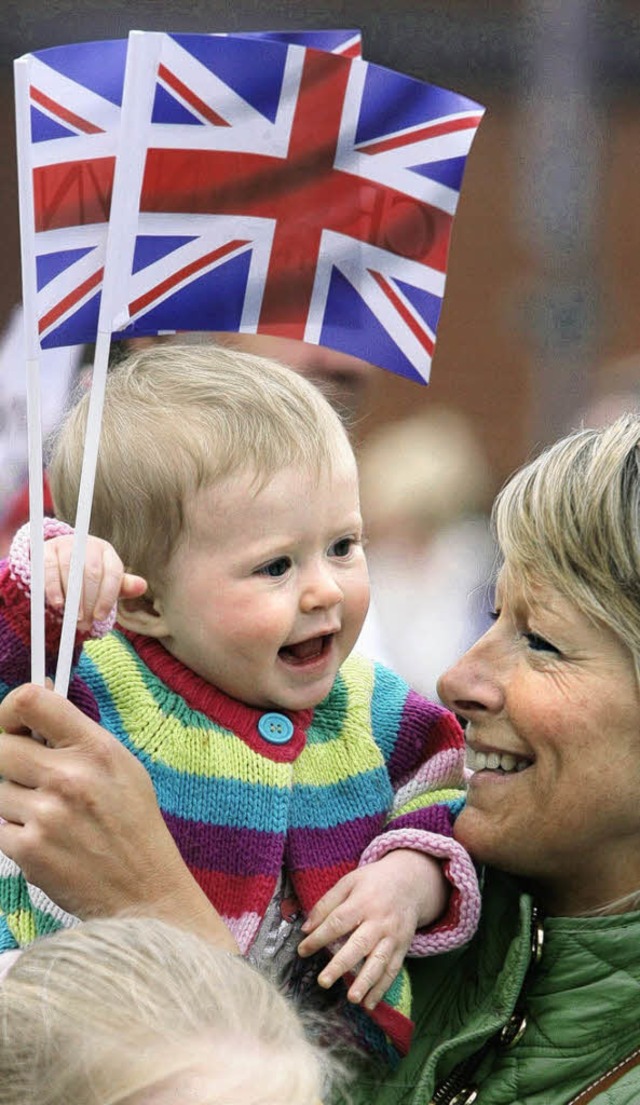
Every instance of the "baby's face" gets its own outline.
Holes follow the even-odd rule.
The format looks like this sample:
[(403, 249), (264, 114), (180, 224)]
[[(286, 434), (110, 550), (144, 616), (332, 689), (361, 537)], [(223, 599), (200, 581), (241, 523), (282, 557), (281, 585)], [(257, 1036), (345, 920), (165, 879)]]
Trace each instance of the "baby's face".
[(298, 710), (315, 706), (329, 693), (339, 668), (352, 649), (359, 634), (369, 603), (368, 575), (362, 544), (362, 528), (355, 461), (347, 452), (335, 461), (335, 472), (321, 476), (293, 467), (278, 472), (265, 487), (255, 491), (253, 471), (242, 472), (198, 493), (187, 506), (188, 535), (172, 557), (167, 582), (155, 599), (162, 632), (155, 633), (174, 656), (225, 693), (252, 706)]

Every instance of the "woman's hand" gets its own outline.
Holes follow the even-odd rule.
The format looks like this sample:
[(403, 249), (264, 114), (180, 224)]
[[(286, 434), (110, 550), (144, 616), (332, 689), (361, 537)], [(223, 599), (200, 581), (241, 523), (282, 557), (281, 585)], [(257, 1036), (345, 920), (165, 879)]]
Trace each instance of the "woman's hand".
[[(11, 692), (0, 705), (0, 819), (0, 849), (20, 866), (26, 877), (65, 910), (81, 917), (139, 914), (153, 915), (197, 932), (229, 950), (237, 951), (234, 939), (186, 867), (161, 815), (149, 776), (143, 766), (112, 735), (81, 713), (73, 704), (50, 690), (28, 683)], [(31, 731), (35, 731), (47, 744), (28, 738)]]

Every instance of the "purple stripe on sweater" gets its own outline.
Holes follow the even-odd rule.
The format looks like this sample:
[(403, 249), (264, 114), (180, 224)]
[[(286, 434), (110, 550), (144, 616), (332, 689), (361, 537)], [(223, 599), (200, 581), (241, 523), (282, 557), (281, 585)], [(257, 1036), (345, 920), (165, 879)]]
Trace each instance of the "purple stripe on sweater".
[(29, 679), (30, 659), (30, 647), (24, 643), (17, 631), (5, 621), (1, 628), (0, 639), (0, 662), (3, 682), (12, 687)]
[(257, 874), (271, 875), (280, 871), (285, 841), (281, 834), (213, 825), (188, 820), (163, 812), (165, 822), (186, 863), (202, 870), (214, 870), (226, 873), (245, 876)]
[(347, 861), (357, 861), (364, 849), (383, 828), (385, 817), (384, 812), (364, 818), (358, 819), (340, 826), (322, 829), (306, 828), (298, 828), (289, 837), (287, 844), (287, 862), (291, 868), (296, 869), (329, 867)]
[(441, 706), (427, 701), (412, 689), (408, 694), (404, 704), (398, 735), (393, 752), (388, 763), (388, 771), (394, 787), (406, 779), (417, 767), (421, 762), (447, 747), (459, 747), (463, 742), (462, 733), (454, 717)]
[(98, 705), (91, 689), (77, 673), (72, 675), (70, 684), (68, 697), (83, 713), (96, 722), (100, 723), (100, 713)]

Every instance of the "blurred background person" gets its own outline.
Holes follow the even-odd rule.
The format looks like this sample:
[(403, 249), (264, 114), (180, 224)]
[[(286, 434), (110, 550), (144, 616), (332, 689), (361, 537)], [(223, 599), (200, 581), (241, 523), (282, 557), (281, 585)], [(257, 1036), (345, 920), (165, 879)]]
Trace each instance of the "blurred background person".
[(491, 470), (469, 421), (454, 409), (434, 407), (420, 414), (382, 427), (369, 438), (359, 454), (363, 514), (368, 537), (367, 556), (383, 637), (390, 655), (391, 666), (417, 690), (431, 698), (437, 698), (436, 678), (487, 629), (490, 595), (487, 583), (493, 567), (494, 549), (489, 530), (488, 510), (494, 488)]

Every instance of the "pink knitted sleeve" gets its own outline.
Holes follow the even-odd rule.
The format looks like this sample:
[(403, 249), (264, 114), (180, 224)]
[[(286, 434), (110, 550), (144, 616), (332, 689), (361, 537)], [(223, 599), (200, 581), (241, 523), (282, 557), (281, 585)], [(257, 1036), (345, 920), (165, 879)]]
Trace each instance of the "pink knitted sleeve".
[(477, 927), (480, 911), (480, 893), (475, 868), (467, 852), (454, 839), (436, 833), (407, 827), (389, 830), (372, 841), (361, 855), (359, 867), (374, 862), (395, 849), (409, 849), (421, 851), (442, 861), (444, 874), (451, 887), (450, 899), (445, 915), (428, 928), (417, 932), (409, 948), (409, 955), (426, 956), (448, 951), (465, 943), (472, 937)]
[(360, 859), (361, 864), (374, 862), (395, 849), (419, 850), (439, 860), (443, 874), (449, 885), (448, 903), (443, 915), (416, 934), (409, 952), (418, 955), (428, 955), (458, 947), (470, 940), (477, 926), (480, 912), (480, 892), (474, 864), (468, 854), (452, 837), (455, 819), (464, 802), (465, 785), (464, 766), (464, 736), (455, 716), (439, 704), (433, 703), (409, 688), (399, 677), (377, 667), (372, 714), (379, 746), (383, 749), (394, 797), (384, 827), (369, 844)]

